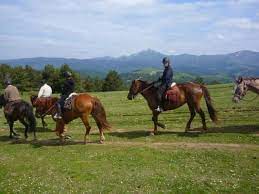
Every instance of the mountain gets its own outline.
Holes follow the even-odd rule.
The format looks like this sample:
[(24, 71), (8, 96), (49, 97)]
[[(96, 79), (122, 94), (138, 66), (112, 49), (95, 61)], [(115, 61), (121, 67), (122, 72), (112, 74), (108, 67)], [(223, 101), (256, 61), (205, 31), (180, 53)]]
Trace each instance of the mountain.
[[(37, 69), (42, 69), (47, 64), (51, 64), (57, 67), (61, 66), (63, 64), (69, 64), (73, 69), (81, 72), (84, 74), (103, 74), (112, 69), (122, 73), (128, 73), (140, 69), (151, 68), (162, 69), (161, 60), (165, 55), (159, 52), (149, 49), (131, 55), (118, 57), (103, 57), (87, 59), (61, 58), (48, 58), (42, 57), (18, 59), (0, 60), (0, 64), (9, 64), (14, 66), (19, 65), (30, 65)], [(245, 50), (243, 51), (239, 51), (234, 53), (217, 55), (192, 55), (188, 54), (174, 55), (170, 55), (169, 58), (171, 58), (173, 66), (175, 72), (181, 72), (189, 74), (201, 76), (206, 75), (225, 75), (231, 77), (238, 75), (255, 76), (259, 76), (259, 52)]]

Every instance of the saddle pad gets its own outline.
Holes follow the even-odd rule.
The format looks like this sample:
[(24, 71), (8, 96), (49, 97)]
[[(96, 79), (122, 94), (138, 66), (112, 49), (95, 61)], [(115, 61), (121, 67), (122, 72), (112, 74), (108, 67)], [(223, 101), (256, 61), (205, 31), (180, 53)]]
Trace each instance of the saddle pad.
[(170, 104), (177, 106), (179, 104), (180, 98), (180, 91), (176, 83), (174, 83), (173, 87), (172, 87), (168, 90), (167, 90), (165, 95), (165, 99), (169, 101), (169, 105)]
[(65, 99), (64, 108), (64, 109), (68, 110), (72, 110), (73, 107), (72, 107), (74, 99), (78, 94), (76, 93), (72, 93), (68, 96), (69, 97)]

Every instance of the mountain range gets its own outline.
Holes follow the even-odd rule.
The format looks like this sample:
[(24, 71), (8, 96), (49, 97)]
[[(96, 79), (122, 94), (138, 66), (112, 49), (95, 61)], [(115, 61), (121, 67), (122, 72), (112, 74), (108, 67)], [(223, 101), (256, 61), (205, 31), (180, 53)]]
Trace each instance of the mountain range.
[[(49, 58), (45, 57), (27, 58), (18, 59), (0, 60), (0, 64), (8, 64), (13, 66), (22, 65), (29, 65), (37, 69), (42, 69), (47, 64), (51, 64), (57, 67), (61, 66), (63, 64), (69, 64), (72, 69), (88, 74), (102, 74), (106, 73), (110, 70), (115, 70), (121, 73), (127, 73), (141, 69), (150, 68), (162, 69), (161, 61), (165, 54), (149, 49), (131, 55), (118, 57), (103, 57), (86, 59), (64, 58)], [(236, 52), (227, 54), (207, 55), (193, 55), (189, 54), (171, 55), (168, 56), (172, 62), (174, 71), (200, 76), (207, 75), (225, 75), (229, 77), (233, 77), (238, 75), (251, 76), (259, 76), (259, 52), (257, 52), (246, 50)]]

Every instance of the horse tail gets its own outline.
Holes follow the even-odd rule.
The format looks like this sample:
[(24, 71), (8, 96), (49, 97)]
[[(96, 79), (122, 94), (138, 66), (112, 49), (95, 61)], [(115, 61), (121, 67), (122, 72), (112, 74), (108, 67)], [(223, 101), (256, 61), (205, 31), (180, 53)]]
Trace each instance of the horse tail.
[(106, 118), (106, 113), (104, 108), (102, 104), (98, 98), (94, 98), (92, 102), (93, 104), (93, 108), (91, 114), (95, 120), (99, 129), (105, 129), (110, 130), (111, 128), (111, 127)]
[(29, 124), (29, 129), (30, 131), (35, 133), (36, 131), (36, 119), (34, 115), (32, 107), (29, 105), (28, 106), (27, 113), (27, 117)]
[(208, 110), (211, 120), (215, 123), (217, 123), (218, 119), (217, 117), (217, 113), (215, 109), (212, 104), (212, 100), (210, 94), (208, 90), (205, 86), (201, 86), (202, 90), (204, 94), (205, 99)]

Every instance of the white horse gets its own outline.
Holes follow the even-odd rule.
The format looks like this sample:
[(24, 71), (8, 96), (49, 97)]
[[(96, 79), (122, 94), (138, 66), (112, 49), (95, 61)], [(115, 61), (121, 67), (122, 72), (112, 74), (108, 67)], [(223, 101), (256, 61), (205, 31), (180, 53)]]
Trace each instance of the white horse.
[[(247, 91), (251, 91), (259, 95), (259, 78), (247, 78), (239, 77), (236, 81), (235, 91), (234, 94), (233, 98), (233, 102), (237, 103), (241, 100), (242, 100), (245, 95), (246, 95)], [(256, 95), (255, 99), (257, 97)]]

